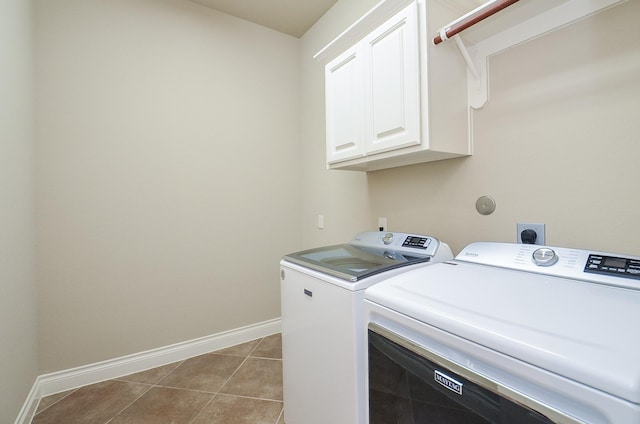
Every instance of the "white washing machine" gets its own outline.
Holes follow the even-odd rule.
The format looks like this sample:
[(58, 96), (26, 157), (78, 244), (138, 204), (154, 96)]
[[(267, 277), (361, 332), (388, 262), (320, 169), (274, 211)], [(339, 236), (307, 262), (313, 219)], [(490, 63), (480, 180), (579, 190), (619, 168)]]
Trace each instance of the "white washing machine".
[(490, 423), (555, 423), (640, 424), (640, 257), (572, 249), (518, 244), (474, 243), (466, 247), (454, 260), (407, 272), (368, 289), (365, 295), (365, 325), (368, 330), (368, 419), (371, 424), (439, 422)]
[(454, 258), (449, 246), (432, 237), (402, 233), (366, 232), (357, 235), (347, 244), (317, 248), (288, 255), (281, 260), (281, 293), (284, 407), (286, 424), (366, 424), (366, 395), (365, 391), (366, 357), (366, 337), (362, 306), (365, 289), (388, 278), (418, 267)]

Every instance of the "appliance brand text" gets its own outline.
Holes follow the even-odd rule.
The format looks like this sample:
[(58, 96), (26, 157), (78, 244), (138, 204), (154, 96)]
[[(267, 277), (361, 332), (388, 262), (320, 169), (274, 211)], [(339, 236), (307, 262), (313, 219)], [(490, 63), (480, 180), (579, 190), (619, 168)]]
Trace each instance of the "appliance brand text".
[(463, 384), (442, 373), (438, 370), (434, 370), (434, 377), (435, 381), (450, 390), (460, 395), (462, 395)]

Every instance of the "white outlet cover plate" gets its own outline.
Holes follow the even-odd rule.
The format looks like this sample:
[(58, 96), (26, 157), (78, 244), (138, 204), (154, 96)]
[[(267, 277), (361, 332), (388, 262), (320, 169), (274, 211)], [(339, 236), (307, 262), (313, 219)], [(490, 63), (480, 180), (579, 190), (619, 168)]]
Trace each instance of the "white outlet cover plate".
[(546, 241), (545, 232), (545, 224), (541, 223), (517, 223), (517, 243), (522, 244), (521, 234), (523, 230), (530, 229), (536, 231), (537, 237), (535, 245), (545, 245)]

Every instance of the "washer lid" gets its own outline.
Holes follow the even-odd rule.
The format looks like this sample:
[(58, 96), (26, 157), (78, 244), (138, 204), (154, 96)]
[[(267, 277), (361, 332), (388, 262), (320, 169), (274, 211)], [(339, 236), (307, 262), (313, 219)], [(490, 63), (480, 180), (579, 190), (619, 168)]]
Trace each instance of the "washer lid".
[(414, 269), (373, 286), (366, 290), (364, 298), (407, 316), (538, 367), (640, 405), (640, 291), (564, 278), (507, 269), (491, 266), (454, 261)]
[(431, 257), (423, 255), (414, 255), (393, 250), (378, 249), (347, 244), (338, 245), (316, 248), (286, 255), (284, 260), (352, 282), (389, 270), (401, 267), (430, 261)]

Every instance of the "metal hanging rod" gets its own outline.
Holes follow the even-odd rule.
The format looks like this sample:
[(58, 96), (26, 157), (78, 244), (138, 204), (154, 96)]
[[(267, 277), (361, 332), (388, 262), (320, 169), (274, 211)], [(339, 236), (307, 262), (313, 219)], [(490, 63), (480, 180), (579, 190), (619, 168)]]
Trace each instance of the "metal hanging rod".
[(433, 41), (435, 45), (439, 44), (454, 36), (464, 30), (493, 15), (507, 7), (519, 1), (520, 0), (492, 0), (477, 8), (442, 28), (439, 32), (439, 34), (434, 37)]

